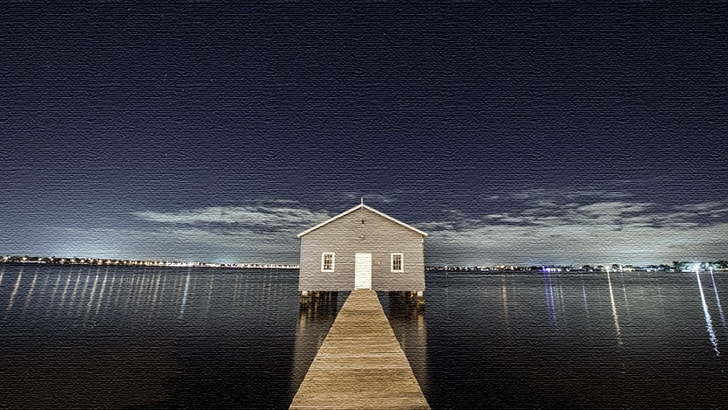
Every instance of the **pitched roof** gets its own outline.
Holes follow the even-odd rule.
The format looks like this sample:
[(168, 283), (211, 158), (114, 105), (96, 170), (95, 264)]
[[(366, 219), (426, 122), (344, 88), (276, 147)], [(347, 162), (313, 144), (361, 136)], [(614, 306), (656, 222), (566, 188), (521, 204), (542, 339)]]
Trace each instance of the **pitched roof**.
[(402, 226), (420, 234), (420, 235), (427, 236), (428, 234), (409, 225), (402, 222), (366, 205), (362, 203), (360, 204), (313, 227), (309, 229), (298, 234), (297, 237), (300, 238), (305, 235), (323, 226), (328, 224), (333, 221), (343, 217), (355, 211), (360, 209), (364, 209), (368, 210)]

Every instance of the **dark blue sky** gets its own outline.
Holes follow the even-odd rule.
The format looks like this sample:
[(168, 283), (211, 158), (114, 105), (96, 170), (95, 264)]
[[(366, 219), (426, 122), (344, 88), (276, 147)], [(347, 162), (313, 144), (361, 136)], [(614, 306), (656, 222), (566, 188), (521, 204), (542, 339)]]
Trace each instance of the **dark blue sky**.
[(295, 234), (357, 204), (361, 195), (369, 205), (427, 232), (427, 261), (432, 264), (643, 263), (728, 259), (728, 74), (728, 7), (719, 3), (686, 6), (624, 2), (599, 6), (553, 2), (499, 8), (466, 2), (403, 6), (389, 1), (338, 6), (294, 2), (222, 6), (198, 2), (162, 7), (123, 3), (68, 6), (10, 3), (0, 17), (0, 136), (0, 216), (0, 253), (246, 262), (297, 262), (299, 245)]

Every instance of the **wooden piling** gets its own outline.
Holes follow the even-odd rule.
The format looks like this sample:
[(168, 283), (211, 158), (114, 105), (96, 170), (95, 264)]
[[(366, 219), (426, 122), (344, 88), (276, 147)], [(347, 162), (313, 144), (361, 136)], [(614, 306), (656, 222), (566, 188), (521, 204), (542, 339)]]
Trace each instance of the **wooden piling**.
[(291, 404), (289, 409), (430, 409), (428, 404), (377, 297), (376, 292), (371, 290), (354, 290), (348, 297), (312, 363)]

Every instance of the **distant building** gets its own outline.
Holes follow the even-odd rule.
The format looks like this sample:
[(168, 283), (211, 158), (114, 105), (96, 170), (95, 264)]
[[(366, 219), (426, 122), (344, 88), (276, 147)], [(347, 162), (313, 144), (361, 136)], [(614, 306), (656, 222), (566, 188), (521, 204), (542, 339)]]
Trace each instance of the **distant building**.
[(366, 205), (362, 203), (299, 234), (301, 241), (300, 272), (298, 288), (302, 295), (315, 291), (348, 291), (356, 289), (372, 289), (378, 291), (412, 291), (421, 297), (425, 289), (424, 240), (427, 234)]

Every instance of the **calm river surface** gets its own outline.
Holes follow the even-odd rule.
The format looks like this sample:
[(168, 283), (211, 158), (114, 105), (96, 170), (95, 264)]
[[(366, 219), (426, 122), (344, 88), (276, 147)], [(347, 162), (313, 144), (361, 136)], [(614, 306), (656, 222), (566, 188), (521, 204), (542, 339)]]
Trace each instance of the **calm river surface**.
[[(347, 294), (343, 292), (305, 305), (298, 304), (296, 270), (258, 270), (12, 265), (0, 265), (0, 408), (39, 407), (191, 407), (286, 408)], [(721, 300), (728, 300), (728, 273), (615, 273), (573, 274), (429, 272), (424, 311), (391, 294), (380, 293), (380, 299), (432, 408), (517, 407), (564, 408), (601, 408), (728, 407), (728, 376), (724, 356), (728, 355), (728, 328)]]

